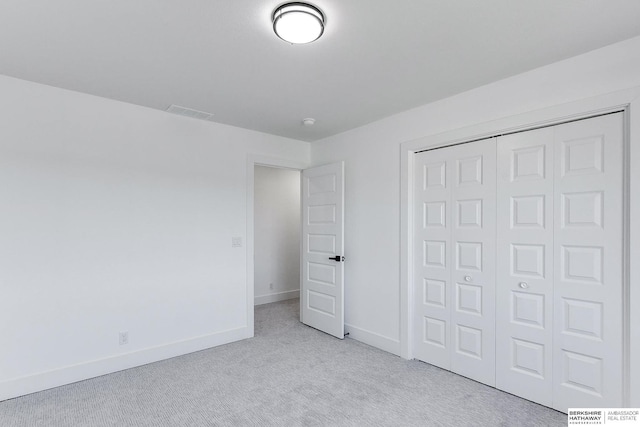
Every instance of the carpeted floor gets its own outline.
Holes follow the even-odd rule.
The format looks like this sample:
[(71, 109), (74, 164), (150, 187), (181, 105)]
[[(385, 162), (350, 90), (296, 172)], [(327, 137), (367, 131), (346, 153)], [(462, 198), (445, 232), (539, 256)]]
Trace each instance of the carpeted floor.
[(566, 415), (499, 391), (424, 363), (405, 360), (350, 339), (339, 340), (298, 323), (298, 299), (256, 307), (256, 326), (254, 338), (41, 392), (0, 403), (0, 426), (267, 426), (566, 426)]

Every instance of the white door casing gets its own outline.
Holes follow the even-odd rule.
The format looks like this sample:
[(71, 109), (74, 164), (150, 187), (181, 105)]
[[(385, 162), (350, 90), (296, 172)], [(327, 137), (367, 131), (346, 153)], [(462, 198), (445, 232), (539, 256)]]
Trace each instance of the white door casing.
[(414, 284), (415, 306), (414, 344), (417, 358), (489, 385), (495, 385), (495, 259), (493, 244), (495, 237), (495, 144), (492, 139), (473, 144), (430, 151), (416, 155), (417, 172), (416, 176), (415, 251), (421, 256), (415, 266)]
[[(344, 338), (344, 257), (344, 162), (339, 162), (304, 170), (302, 174), (302, 220), (301, 293), (301, 319), (303, 323), (341, 339)], [(337, 261), (331, 258), (339, 257)]]

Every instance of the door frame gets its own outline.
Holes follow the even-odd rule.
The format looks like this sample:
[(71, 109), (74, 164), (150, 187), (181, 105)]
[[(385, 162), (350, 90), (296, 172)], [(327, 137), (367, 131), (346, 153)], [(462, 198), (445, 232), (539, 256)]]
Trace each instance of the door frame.
[(616, 111), (624, 111), (624, 186), (623, 190), (624, 240), (623, 276), (624, 280), (623, 301), (627, 301), (623, 308), (623, 374), (625, 381), (623, 393), (625, 406), (640, 407), (640, 263), (631, 264), (630, 259), (640, 259), (640, 167), (631, 168), (630, 165), (640, 165), (640, 87), (625, 90), (503, 118), (405, 142), (400, 145), (401, 168), (400, 221), (400, 345), (401, 358), (414, 359), (411, 339), (413, 315), (413, 267), (414, 257), (412, 233), (413, 225), (414, 153), (428, 149), (439, 148), (520, 131), (524, 131)]
[(254, 259), (255, 254), (254, 237), (254, 206), (255, 190), (254, 186), (255, 172), (255, 166), (261, 166), (294, 170), (301, 171), (309, 167), (309, 163), (287, 159), (256, 154), (247, 154), (247, 178), (246, 229), (246, 294), (247, 298), (246, 313), (246, 338), (252, 338), (254, 334), (254, 282), (255, 266)]

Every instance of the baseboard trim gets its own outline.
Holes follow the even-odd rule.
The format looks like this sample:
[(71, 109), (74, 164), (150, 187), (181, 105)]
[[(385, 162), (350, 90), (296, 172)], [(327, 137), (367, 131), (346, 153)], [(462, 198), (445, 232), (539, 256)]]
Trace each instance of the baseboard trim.
[(65, 367), (49, 371), (0, 382), (0, 401), (10, 399), (40, 391), (132, 368), (186, 354), (210, 348), (247, 338), (247, 328), (243, 327), (226, 331), (206, 335), (158, 346), (144, 349)]
[(360, 328), (345, 323), (345, 332), (349, 334), (349, 338), (351, 338), (369, 345), (396, 355), (400, 356), (400, 344), (399, 340), (395, 340), (385, 336)]
[(276, 302), (297, 298), (301, 295), (299, 290), (294, 290), (292, 291), (288, 291), (271, 294), (267, 295), (257, 296), (254, 299), (254, 305), (259, 305)]

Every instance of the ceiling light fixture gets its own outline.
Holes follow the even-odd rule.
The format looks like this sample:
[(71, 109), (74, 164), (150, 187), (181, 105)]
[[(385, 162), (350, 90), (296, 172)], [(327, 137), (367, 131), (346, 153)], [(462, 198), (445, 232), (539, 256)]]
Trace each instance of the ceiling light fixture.
[(303, 44), (312, 42), (316, 40), (323, 34), (324, 30), (325, 17), (322, 11), (316, 7), (306, 3), (298, 2), (286, 3), (276, 8), (272, 15), (273, 29), (277, 36), (283, 40), (293, 44)]

